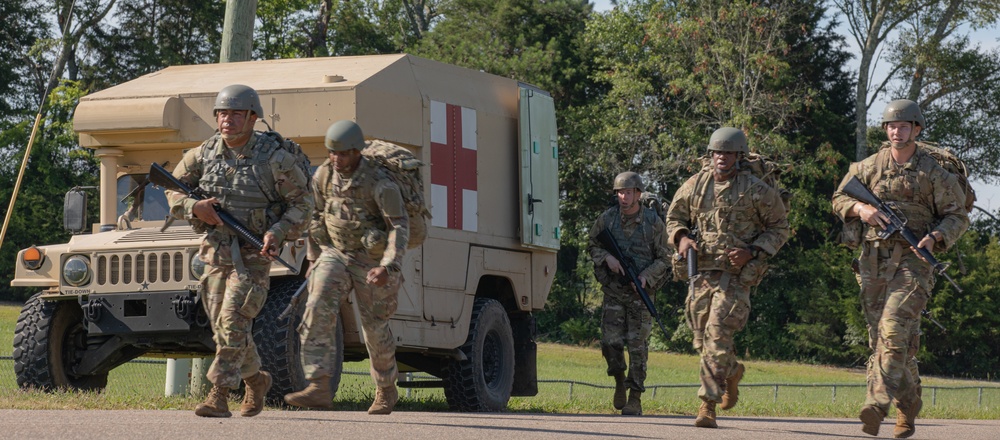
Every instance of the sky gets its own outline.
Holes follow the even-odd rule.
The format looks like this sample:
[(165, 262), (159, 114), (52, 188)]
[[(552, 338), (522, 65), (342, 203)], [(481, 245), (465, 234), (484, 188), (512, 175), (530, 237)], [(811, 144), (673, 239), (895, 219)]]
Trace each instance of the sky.
[[(1000, 184), (989, 185), (982, 182), (973, 181), (972, 185), (977, 194), (977, 200), (976, 205), (990, 212), (995, 212), (1000, 206)], [(971, 40), (980, 43), (982, 47), (987, 49), (1000, 47), (1000, 29), (993, 28), (970, 33)], [(869, 120), (875, 122), (880, 118), (881, 110), (888, 101), (884, 96), (879, 102), (875, 102), (869, 112)], [(840, 31), (845, 37), (850, 52), (861, 54), (846, 25), (841, 24)], [(612, 9), (611, 0), (592, 0), (596, 12), (603, 12)], [(860, 58), (856, 57), (847, 63), (851, 68), (856, 69)], [(885, 68), (885, 62), (881, 66)], [(830, 9), (831, 15), (834, 10)]]

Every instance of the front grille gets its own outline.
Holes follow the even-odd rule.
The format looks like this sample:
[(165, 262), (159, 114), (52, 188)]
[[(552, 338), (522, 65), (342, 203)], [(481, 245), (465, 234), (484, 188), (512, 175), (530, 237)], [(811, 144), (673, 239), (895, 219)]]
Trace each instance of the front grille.
[(173, 251), (147, 254), (141, 253), (127, 253), (120, 255), (97, 255), (97, 263), (95, 267), (97, 285), (122, 285), (167, 282), (181, 282), (186, 280), (185, 276), (188, 257), (186, 251)]

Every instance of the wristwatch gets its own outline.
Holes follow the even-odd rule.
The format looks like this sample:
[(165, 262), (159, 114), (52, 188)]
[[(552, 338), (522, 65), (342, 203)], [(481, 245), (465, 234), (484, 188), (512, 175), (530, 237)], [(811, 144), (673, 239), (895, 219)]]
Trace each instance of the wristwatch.
[(749, 245), (748, 248), (753, 258), (756, 258), (760, 256), (763, 251), (763, 249), (759, 247), (754, 245)]

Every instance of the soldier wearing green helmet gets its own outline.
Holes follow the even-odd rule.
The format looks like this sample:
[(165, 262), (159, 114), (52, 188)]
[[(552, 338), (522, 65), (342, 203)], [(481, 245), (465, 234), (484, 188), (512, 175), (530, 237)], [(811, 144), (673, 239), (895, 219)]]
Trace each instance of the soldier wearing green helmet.
[(897, 407), (897, 419), (893, 434), (897, 438), (907, 438), (915, 433), (915, 420), (922, 407), (920, 380), (915, 355), (919, 347), (920, 319), (934, 282), (932, 268), (899, 233), (883, 238), (877, 234), (887, 225), (888, 218), (876, 208), (846, 194), (841, 188), (854, 176), (884, 202), (893, 203), (907, 220), (907, 227), (920, 238), (918, 246), (934, 253), (944, 252), (956, 242), (969, 225), (966, 207), (966, 195), (956, 175), (946, 170), (923, 144), (915, 140), (926, 123), (919, 106), (911, 100), (901, 99), (890, 102), (883, 111), (882, 126), (887, 135), (889, 145), (860, 162), (852, 164), (832, 200), (834, 213), (845, 222), (845, 232), (856, 224), (861, 251), (856, 273), (861, 285), (861, 307), (867, 323), (871, 356), (868, 361), (868, 385), (866, 398), (859, 415), (863, 432), (876, 436), (891, 404)]
[(307, 257), (310, 262), (306, 309), (300, 329), (301, 359), (305, 376), (309, 383), (306, 389), (285, 396), (285, 401), (292, 406), (315, 408), (331, 408), (333, 396), (329, 383), (335, 367), (333, 360), (338, 315), (341, 304), (354, 291), (364, 330), (364, 337), (371, 364), (371, 375), (378, 388), (368, 414), (390, 414), (398, 399), (394, 338), (389, 327), (389, 320), (396, 311), (401, 268), (409, 237), (409, 220), (400, 189), (388, 176), (386, 169), (361, 154), (367, 144), (360, 126), (353, 121), (343, 120), (334, 123), (327, 130), (325, 142), (330, 157), (315, 171), (312, 190), (317, 206), (311, 221)]
[[(206, 265), (201, 281), (201, 301), (211, 321), (216, 347), (216, 356), (206, 376), (214, 384), (206, 400), (195, 407), (196, 415), (204, 417), (231, 417), (228, 402), (229, 391), (238, 388), (241, 379), (247, 386), (240, 410), (243, 417), (255, 416), (263, 410), (264, 398), (272, 383), (271, 374), (260, 369), (260, 359), (251, 337), (253, 320), (264, 305), (270, 282), (269, 273), (272, 257), (277, 256), (284, 241), (292, 239), (313, 211), (313, 200), (308, 185), (308, 176), (292, 154), (274, 136), (253, 130), (257, 121), (263, 114), (257, 92), (248, 86), (236, 84), (223, 88), (214, 99), (213, 113), (216, 119), (217, 133), (197, 147), (186, 152), (172, 174), (190, 187), (198, 187), (211, 197), (196, 200), (183, 193), (167, 190), (166, 194), (173, 218), (188, 220), (196, 231), (206, 233), (198, 256)], [(217, 205), (241, 221), (254, 235), (263, 236), (263, 248), (258, 251), (249, 243), (241, 242), (236, 234), (223, 225), (215, 209)]]
[[(684, 259), (690, 248), (697, 251), (697, 273), (691, 283), (685, 309), (686, 320), (693, 333), (693, 346), (701, 357), (699, 397), (702, 401), (695, 422), (696, 427), (717, 428), (716, 405), (725, 410), (733, 408), (738, 400), (738, 386), (746, 367), (737, 361), (733, 337), (746, 324), (750, 309), (750, 290), (761, 281), (768, 267), (767, 260), (781, 248), (789, 236), (787, 213), (779, 191), (753, 175), (749, 169), (741, 169), (739, 159), (750, 152), (746, 135), (739, 128), (725, 127), (717, 130), (710, 137), (707, 148), (710, 161), (700, 172), (690, 178), (678, 189), (667, 212), (666, 225), (666, 239), (678, 251), (675, 258)], [(692, 230), (698, 230), (697, 238), (692, 238)]]
[[(603, 296), (602, 338), (601, 342), (602, 352), (607, 364), (607, 374), (615, 379), (613, 406), (624, 415), (642, 415), (641, 395), (645, 390), (646, 367), (648, 356), (648, 341), (652, 327), (652, 316), (625, 275), (621, 262), (604, 249), (596, 237), (606, 228), (615, 239), (624, 255), (629, 257), (641, 283), (648, 292), (655, 292), (666, 280), (669, 263), (669, 254), (663, 232), (664, 224), (656, 211), (641, 204), (640, 199), (645, 186), (640, 175), (630, 170), (619, 174), (614, 178), (613, 187), (617, 204), (600, 215), (591, 229), (588, 250), (594, 264), (595, 276), (602, 286)], [(624, 351), (627, 347), (629, 356), (626, 364)]]

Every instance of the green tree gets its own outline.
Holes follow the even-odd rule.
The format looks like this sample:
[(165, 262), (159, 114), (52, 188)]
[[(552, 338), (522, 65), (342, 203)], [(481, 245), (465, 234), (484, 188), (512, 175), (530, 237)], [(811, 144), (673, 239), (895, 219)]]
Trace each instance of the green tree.
[[(860, 160), (869, 155), (867, 114), (870, 107), (886, 89), (904, 65), (897, 62), (892, 64), (888, 75), (875, 87), (870, 84), (878, 54), (885, 49), (884, 44), (897, 34), (899, 39), (897, 44), (914, 49), (916, 57), (912, 61), (904, 87), (905, 93), (897, 96), (907, 96), (916, 101), (924, 87), (923, 83), (929, 69), (933, 69), (932, 56), (955, 30), (966, 24), (976, 27), (988, 27), (996, 22), (1000, 4), (994, 1), (962, 0), (834, 0), (834, 4), (843, 13), (855, 42), (861, 50), (855, 99), (856, 105), (856, 146), (855, 159)], [(901, 27), (908, 24), (911, 29), (898, 34)]]
[[(62, 198), (65, 191), (75, 186), (96, 185), (98, 172), (97, 162), (89, 151), (78, 146), (70, 121), (72, 112), (85, 92), (75, 82), (66, 82), (51, 93), (48, 100), (49, 111), (42, 124), (26, 173), (30, 178), (24, 180), (0, 255), (0, 298), (25, 300), (32, 292), (28, 289), (10, 287), (10, 281), (13, 277), (17, 251), (29, 246), (67, 241), (69, 237), (62, 227)], [(9, 141), (19, 146), (31, 130), (31, 122), (25, 121), (6, 128), (0, 136), (3, 148), (10, 147)], [(14, 176), (5, 173), (0, 177), (4, 182), (0, 187), (0, 199), (9, 200), (12, 194)], [(14, 156), (19, 165), (24, 154), (23, 150)], [(96, 205), (92, 205), (91, 219), (96, 215)], [(0, 212), (6, 213), (6, 204)]]
[(83, 42), (85, 56), (81, 60), (81, 79), (90, 90), (100, 90), (173, 65), (201, 64), (217, 62), (225, 4), (220, 2), (189, 2), (181, 0), (120, 0), (113, 14), (113, 19), (92, 28)]

